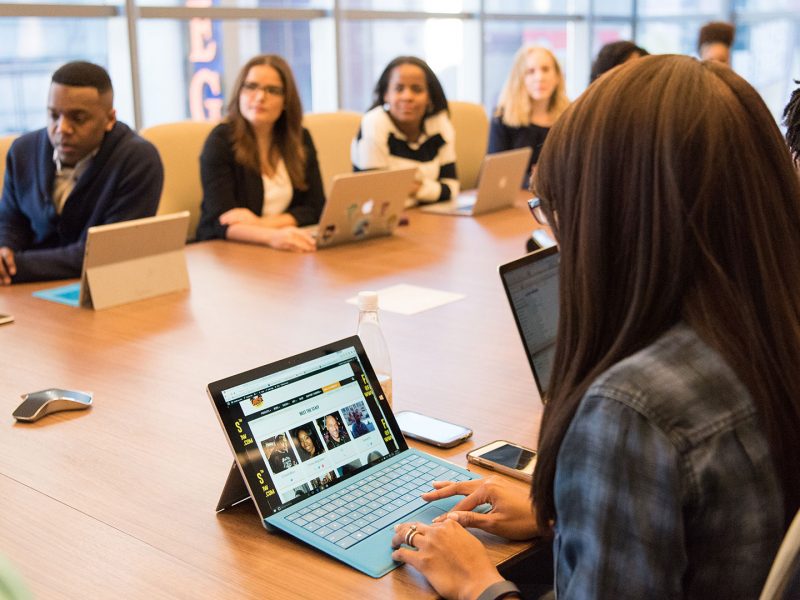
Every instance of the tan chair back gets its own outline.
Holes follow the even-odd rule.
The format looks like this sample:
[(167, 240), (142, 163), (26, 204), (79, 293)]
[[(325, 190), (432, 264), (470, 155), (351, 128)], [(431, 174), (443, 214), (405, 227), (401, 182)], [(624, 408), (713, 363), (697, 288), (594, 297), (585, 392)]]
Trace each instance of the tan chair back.
[(191, 216), (187, 238), (190, 242), (195, 238), (197, 226), (199, 221), (202, 198), (202, 189), (199, 158), (205, 141), (216, 123), (206, 122), (184, 121), (158, 125), (141, 130), (140, 134), (157, 148), (164, 166), (164, 186), (157, 213), (159, 215), (188, 210)]
[(4, 184), (4, 178), (6, 166), (6, 160), (7, 154), (13, 141), (16, 139), (17, 135), (8, 135), (6, 136), (0, 136), (0, 196), (2, 193), (2, 187)]
[(325, 194), (328, 198), (334, 175), (353, 172), (351, 158), (351, 144), (358, 132), (362, 113), (344, 110), (330, 113), (311, 113), (304, 115), (303, 125), (309, 130), (316, 148)]
[(455, 144), (457, 175), (462, 189), (471, 189), (476, 188), (481, 164), (487, 150), (489, 130), (489, 120), (483, 106), (475, 103), (458, 101), (448, 101), (450, 116), (456, 135)]

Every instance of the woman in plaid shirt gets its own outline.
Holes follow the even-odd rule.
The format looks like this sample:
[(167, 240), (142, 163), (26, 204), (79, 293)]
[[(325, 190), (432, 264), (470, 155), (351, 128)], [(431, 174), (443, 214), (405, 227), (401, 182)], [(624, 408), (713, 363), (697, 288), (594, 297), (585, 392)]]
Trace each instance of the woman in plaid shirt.
[[(800, 503), (800, 184), (775, 121), (754, 89), (727, 67), (682, 56), (649, 56), (628, 64), (594, 83), (564, 114), (551, 130), (539, 161), (534, 184), (560, 247), (560, 316), (555, 362), (541, 427), (531, 500), (497, 482), (437, 483), (429, 498), (466, 494), (453, 511), (429, 527), (418, 523), (412, 549), (402, 544), (410, 525), (398, 526), (395, 557), (421, 570), (444, 597), (490, 599), (516, 596), (518, 591), (500, 576), (479, 543), (464, 527), (475, 527), (516, 539), (553, 534), (556, 595), (561, 598), (757, 598), (783, 535)], [(487, 515), (468, 512), (486, 501), (494, 507)]]

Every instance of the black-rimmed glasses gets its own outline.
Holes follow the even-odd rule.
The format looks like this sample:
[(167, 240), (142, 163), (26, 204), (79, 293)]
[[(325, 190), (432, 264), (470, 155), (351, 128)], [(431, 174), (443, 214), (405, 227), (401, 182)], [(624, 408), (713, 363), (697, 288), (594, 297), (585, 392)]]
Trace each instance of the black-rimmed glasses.
[(285, 95), (285, 90), (282, 86), (266, 85), (261, 85), (253, 81), (249, 82), (245, 82), (242, 86), (242, 90), (248, 93), (254, 93), (260, 90), (269, 95), (281, 97)]
[(543, 209), (541, 205), (541, 201), (539, 197), (532, 197), (528, 202), (529, 209), (532, 215), (537, 222), (541, 225), (545, 226), (549, 226), (548, 222)]

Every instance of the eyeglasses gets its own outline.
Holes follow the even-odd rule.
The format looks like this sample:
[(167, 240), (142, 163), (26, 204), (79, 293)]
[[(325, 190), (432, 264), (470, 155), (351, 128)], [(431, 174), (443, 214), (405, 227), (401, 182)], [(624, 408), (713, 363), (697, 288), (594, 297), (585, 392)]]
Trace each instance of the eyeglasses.
[(549, 226), (548, 222), (543, 209), (541, 205), (541, 201), (539, 197), (532, 197), (528, 202), (529, 209), (532, 215), (537, 222), (541, 225), (545, 226)]
[(253, 94), (260, 90), (265, 93), (263, 94), (281, 97), (285, 96), (285, 90), (283, 87), (271, 85), (260, 85), (255, 82), (245, 82), (242, 86), (242, 90), (248, 93)]

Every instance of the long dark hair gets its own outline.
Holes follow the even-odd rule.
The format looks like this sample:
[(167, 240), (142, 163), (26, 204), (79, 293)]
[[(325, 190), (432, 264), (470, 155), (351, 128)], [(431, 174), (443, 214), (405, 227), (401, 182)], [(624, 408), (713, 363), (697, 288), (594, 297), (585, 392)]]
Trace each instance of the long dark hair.
[(560, 313), (555, 360), (539, 438), (539, 455), (532, 490), (540, 526), (556, 519), (553, 488), (558, 450), (585, 391), (603, 371), (646, 346), (683, 319), (710, 346), (720, 353), (748, 390), (758, 413), (785, 497), (786, 517), (800, 508), (800, 437), (800, 184), (776, 124), (757, 92), (728, 67), (683, 56), (652, 56), (628, 63), (594, 83), (560, 118), (548, 135), (535, 176), (535, 187), (560, 246)]
[(399, 56), (391, 61), (385, 68), (379, 78), (373, 91), (373, 102), (370, 108), (371, 109), (384, 104), (384, 98), (387, 92), (390, 79), (393, 70), (400, 65), (407, 64), (413, 65), (418, 67), (424, 72), (431, 105), (425, 117), (436, 114), (443, 110), (449, 111), (447, 100), (440, 82), (428, 64), (423, 60), (414, 56)]
[(236, 161), (260, 174), (261, 170), (258, 147), (252, 127), (241, 113), (239, 105), (240, 97), (247, 75), (252, 67), (266, 65), (275, 69), (281, 78), (284, 89), (284, 111), (274, 125), (272, 147), (283, 159), (294, 188), (304, 190), (308, 188), (308, 184), (305, 180), (306, 155), (303, 140), (302, 118), (303, 114), (301, 101), (291, 69), (282, 57), (275, 55), (259, 55), (250, 59), (242, 68), (236, 78), (231, 96), (227, 106), (227, 120), (232, 126), (232, 141)]

